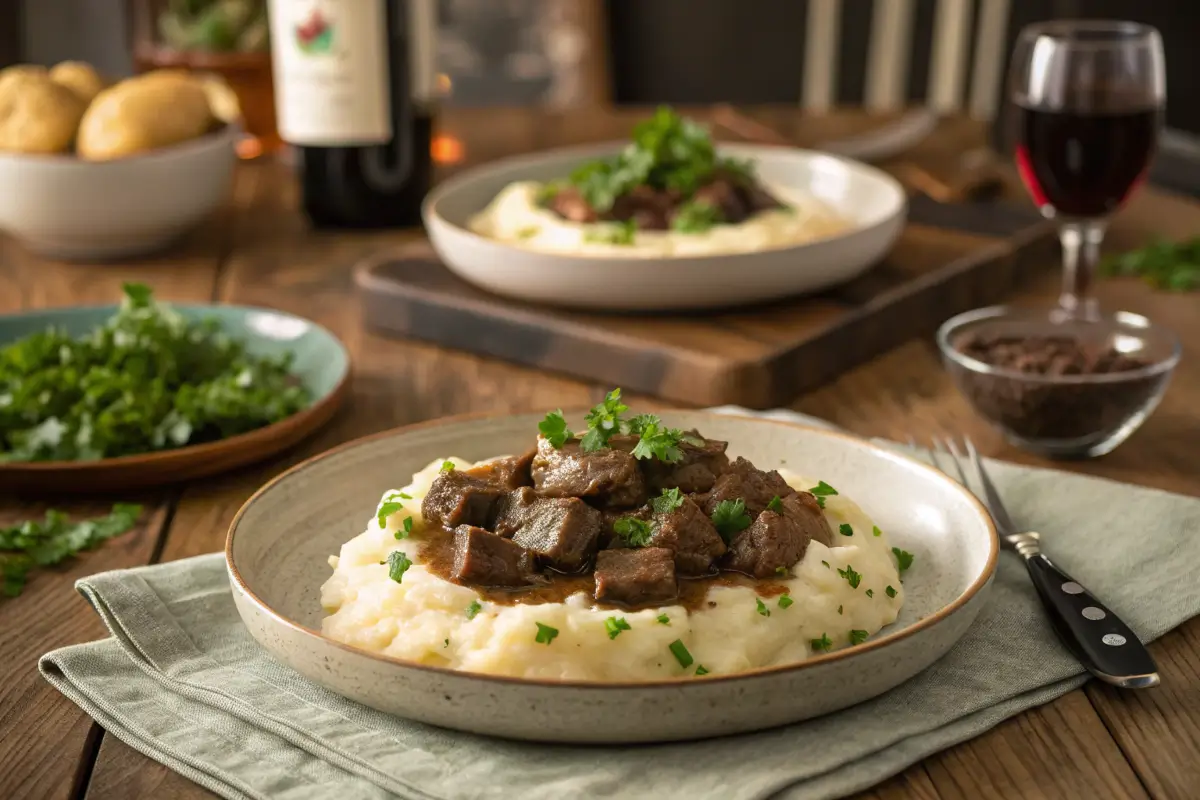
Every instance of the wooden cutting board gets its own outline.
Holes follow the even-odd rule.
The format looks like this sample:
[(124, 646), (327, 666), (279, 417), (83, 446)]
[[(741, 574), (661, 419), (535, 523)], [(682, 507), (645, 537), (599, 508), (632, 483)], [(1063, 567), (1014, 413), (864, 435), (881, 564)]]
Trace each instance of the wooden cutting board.
[(360, 265), (356, 274), (367, 325), (379, 333), (427, 340), (442, 345), (594, 380), (602, 384), (699, 405), (736, 404), (754, 408), (775, 407), (910, 338), (930, 331), (947, 318), (970, 308), (997, 303), (1034, 270), (1053, 263), (1054, 232), (1032, 209), (998, 201), (950, 205), (918, 197), (911, 200), (908, 224), (892, 253), (882, 263), (853, 281), (818, 294), (732, 310), (660, 314), (617, 314), (577, 311), (524, 303), (488, 294), (454, 276), (424, 243), (381, 254)]

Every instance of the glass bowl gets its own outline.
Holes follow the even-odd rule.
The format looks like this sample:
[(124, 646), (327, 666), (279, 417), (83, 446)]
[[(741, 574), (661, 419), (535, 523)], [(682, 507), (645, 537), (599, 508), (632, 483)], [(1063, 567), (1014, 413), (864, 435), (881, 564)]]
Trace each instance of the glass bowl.
[[(1053, 321), (1049, 313), (991, 306), (960, 314), (946, 321), (937, 332), (937, 342), (945, 365), (963, 396), (1014, 445), (1051, 458), (1084, 458), (1105, 455), (1126, 440), (1155, 409), (1181, 356), (1181, 345), (1175, 334), (1139, 315), (1121, 312), (1094, 320)], [(958, 349), (969, 335), (991, 337), (1071, 337), (1091, 349), (1116, 351), (1117, 357), (1130, 357), (1146, 363), (1141, 367), (1118, 372), (1086, 373), (1025, 372), (1012, 367), (988, 364)]]

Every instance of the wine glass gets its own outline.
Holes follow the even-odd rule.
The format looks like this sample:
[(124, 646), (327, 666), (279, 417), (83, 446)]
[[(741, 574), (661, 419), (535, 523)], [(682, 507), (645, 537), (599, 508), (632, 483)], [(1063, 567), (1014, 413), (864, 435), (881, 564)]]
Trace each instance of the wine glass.
[(1015, 47), (1010, 74), (1010, 93), (1018, 115), (1016, 161), (1022, 180), (1043, 215), (1058, 222), (1063, 254), (1063, 286), (1055, 316), (1060, 319), (1097, 319), (1100, 312), (1090, 290), (1108, 220), (1144, 178), (1156, 147), (1165, 98), (1165, 76), (1163, 48), (1159, 32), (1150, 26), (1131, 22), (1104, 20), (1063, 20), (1032, 24), (1021, 31)]

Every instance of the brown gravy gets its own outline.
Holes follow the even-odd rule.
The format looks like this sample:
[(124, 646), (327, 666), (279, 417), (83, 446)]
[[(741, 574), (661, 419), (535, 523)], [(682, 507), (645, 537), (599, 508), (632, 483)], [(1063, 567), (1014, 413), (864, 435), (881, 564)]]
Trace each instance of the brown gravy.
[[(593, 573), (589, 570), (583, 573), (571, 575), (550, 573), (545, 584), (519, 589), (508, 589), (471, 586), (486, 601), (502, 605), (560, 603), (573, 594), (582, 593), (592, 596), (594, 586)], [(762, 597), (773, 597), (787, 593), (788, 587), (779, 581), (759, 580), (738, 572), (722, 571), (707, 576), (679, 579), (679, 595), (672, 605), (681, 605), (690, 611), (699, 610), (707, 604), (706, 595), (710, 587), (720, 586), (753, 588)], [(423, 530), (419, 543), (419, 554), (423, 566), (438, 577), (452, 583), (461, 583), (452, 577), (454, 562), (454, 537), (452, 532), (442, 528)], [(600, 608), (620, 608), (616, 606), (593, 601)]]

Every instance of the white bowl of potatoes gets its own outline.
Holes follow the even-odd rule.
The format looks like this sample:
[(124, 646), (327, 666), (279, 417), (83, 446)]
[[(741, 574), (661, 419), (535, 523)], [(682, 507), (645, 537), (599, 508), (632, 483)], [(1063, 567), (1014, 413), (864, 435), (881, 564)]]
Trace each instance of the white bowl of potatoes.
[(212, 213), (228, 197), (236, 156), (237, 126), (215, 113), (211, 87), (205, 80), (178, 70), (157, 70), (111, 84), (82, 62), (65, 62), (49, 70), (35, 65), (18, 65), (0, 71), (0, 187), (0, 228), (42, 256), (75, 261), (102, 261), (145, 255), (168, 246)]

